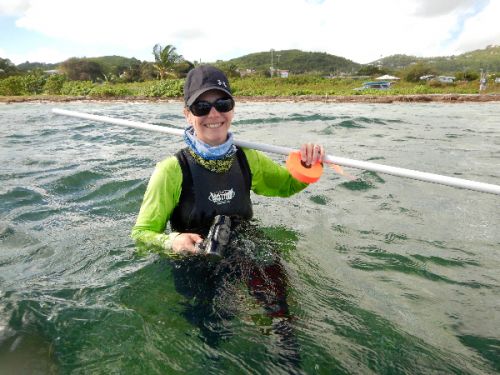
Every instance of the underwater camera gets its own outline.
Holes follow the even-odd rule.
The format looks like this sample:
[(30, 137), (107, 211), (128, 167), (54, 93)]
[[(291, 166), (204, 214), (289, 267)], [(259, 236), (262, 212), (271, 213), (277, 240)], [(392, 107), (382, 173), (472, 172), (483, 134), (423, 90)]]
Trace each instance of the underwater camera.
[(216, 215), (207, 236), (201, 244), (197, 245), (197, 249), (200, 253), (221, 256), (223, 255), (223, 252), (230, 239), (231, 229), (231, 220), (229, 216), (221, 215)]

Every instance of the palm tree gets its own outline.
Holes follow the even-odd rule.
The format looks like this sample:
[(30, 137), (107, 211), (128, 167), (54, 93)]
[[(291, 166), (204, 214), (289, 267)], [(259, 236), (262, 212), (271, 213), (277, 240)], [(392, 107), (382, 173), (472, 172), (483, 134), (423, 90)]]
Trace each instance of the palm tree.
[(174, 66), (180, 62), (183, 61), (183, 57), (176, 52), (176, 48), (171, 45), (167, 45), (163, 48), (160, 44), (156, 44), (153, 49), (153, 53), (155, 58), (155, 62), (154, 66), (159, 71), (160, 79), (164, 79), (166, 75), (174, 71)]

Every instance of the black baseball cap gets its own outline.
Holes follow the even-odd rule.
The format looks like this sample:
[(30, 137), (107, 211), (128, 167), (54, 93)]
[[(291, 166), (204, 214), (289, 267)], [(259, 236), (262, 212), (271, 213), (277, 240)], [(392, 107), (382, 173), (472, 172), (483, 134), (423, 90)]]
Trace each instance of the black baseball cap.
[(212, 66), (206, 65), (201, 65), (189, 71), (184, 84), (184, 95), (185, 105), (188, 106), (192, 105), (200, 95), (210, 90), (219, 90), (225, 93), (232, 98), (231, 89), (226, 75), (220, 70)]

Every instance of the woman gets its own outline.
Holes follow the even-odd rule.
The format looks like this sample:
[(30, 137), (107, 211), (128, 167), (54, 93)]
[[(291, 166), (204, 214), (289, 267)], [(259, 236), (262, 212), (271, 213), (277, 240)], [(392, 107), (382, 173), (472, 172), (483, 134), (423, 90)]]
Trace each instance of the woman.
[[(247, 223), (252, 216), (251, 190), (260, 195), (287, 197), (304, 189), (308, 185), (293, 178), (286, 168), (279, 165), (260, 152), (235, 146), (229, 129), (234, 115), (234, 102), (228, 80), (220, 70), (209, 66), (200, 66), (190, 71), (186, 79), (184, 90), (185, 107), (184, 114), (189, 126), (185, 132), (186, 147), (158, 164), (149, 182), (132, 236), (137, 242), (160, 247), (163, 252), (195, 254), (207, 246), (200, 246), (209, 233), (214, 233), (212, 223), (221, 217), (229, 218), (231, 223), (241, 223), (231, 235), (232, 240), (222, 258), (214, 262), (193, 256), (170, 259), (175, 289), (188, 300), (181, 314), (190, 322), (199, 328), (201, 337), (207, 344), (216, 347), (220, 341), (229, 338), (232, 334), (227, 323), (234, 314), (233, 309), (238, 307), (238, 293), (234, 286), (242, 283), (247, 285), (249, 293), (263, 306), (264, 312), (272, 321), (272, 328), (278, 338), (277, 346), (282, 352), (278, 359), (288, 366), (299, 367), (300, 360), (299, 347), (293, 331), (287, 298), (287, 275), (279, 257), (272, 249), (267, 249), (266, 241), (256, 241), (250, 248), (248, 238), (252, 238), (252, 227)], [(323, 160), (324, 150), (320, 145), (306, 144), (301, 147), (302, 162), (311, 164)], [(168, 234), (164, 233), (168, 221), (172, 231)]]
[[(198, 254), (200, 246), (216, 215), (224, 215), (242, 220), (252, 219), (252, 206), (250, 198), (250, 189), (259, 195), (287, 197), (304, 189), (308, 185), (293, 178), (285, 168), (277, 164), (262, 153), (254, 150), (236, 147), (229, 129), (234, 115), (234, 101), (227, 77), (219, 70), (210, 66), (199, 66), (189, 72), (184, 85), (185, 117), (189, 125), (184, 136), (187, 146), (175, 155), (158, 163), (148, 185), (136, 224), (132, 231), (132, 236), (136, 241), (149, 245), (158, 246), (168, 252)], [(319, 145), (308, 143), (301, 146), (301, 159), (307, 166), (323, 160), (325, 150)], [(172, 231), (168, 234), (163, 233), (169, 220)]]

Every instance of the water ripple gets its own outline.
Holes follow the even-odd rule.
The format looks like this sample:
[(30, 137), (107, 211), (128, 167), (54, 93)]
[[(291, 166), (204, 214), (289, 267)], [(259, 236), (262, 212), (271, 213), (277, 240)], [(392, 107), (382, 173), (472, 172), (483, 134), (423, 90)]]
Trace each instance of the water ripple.
[[(286, 282), (286, 289), (275, 285), (259, 297), (239, 278), (226, 282), (214, 302), (205, 306), (203, 296), (181, 292), (174, 262), (162, 254), (141, 253), (129, 237), (153, 166), (183, 146), (181, 138), (52, 115), (49, 105), (31, 103), (0, 107), (0, 157), (2, 162), (0, 196), (0, 373), (22, 373), (21, 363), (33, 373), (193, 373), (281, 374), (422, 373), (492, 374), (498, 372), (499, 321), (497, 316), (500, 282), (498, 207), (497, 197), (366, 172), (357, 172), (358, 180), (345, 182), (328, 170), (318, 183), (285, 200), (252, 195), (261, 248), (275, 250), (280, 262), (280, 282)], [(321, 141), (331, 153), (362, 160), (381, 160), (388, 164), (498, 183), (497, 119), (500, 115), (499, 103), (475, 105), (351, 105), (324, 103), (242, 103), (237, 106), (234, 128), (251, 141), (295, 147), (305, 140)], [(170, 126), (184, 126), (181, 103), (87, 103), (63, 103), (64, 108)], [(271, 317), (263, 300), (275, 296), (277, 290), (284, 292), (289, 311), (288, 317)], [(211, 275), (190, 267), (189, 274), (206, 286)], [(219, 320), (207, 319), (211, 311)]]

